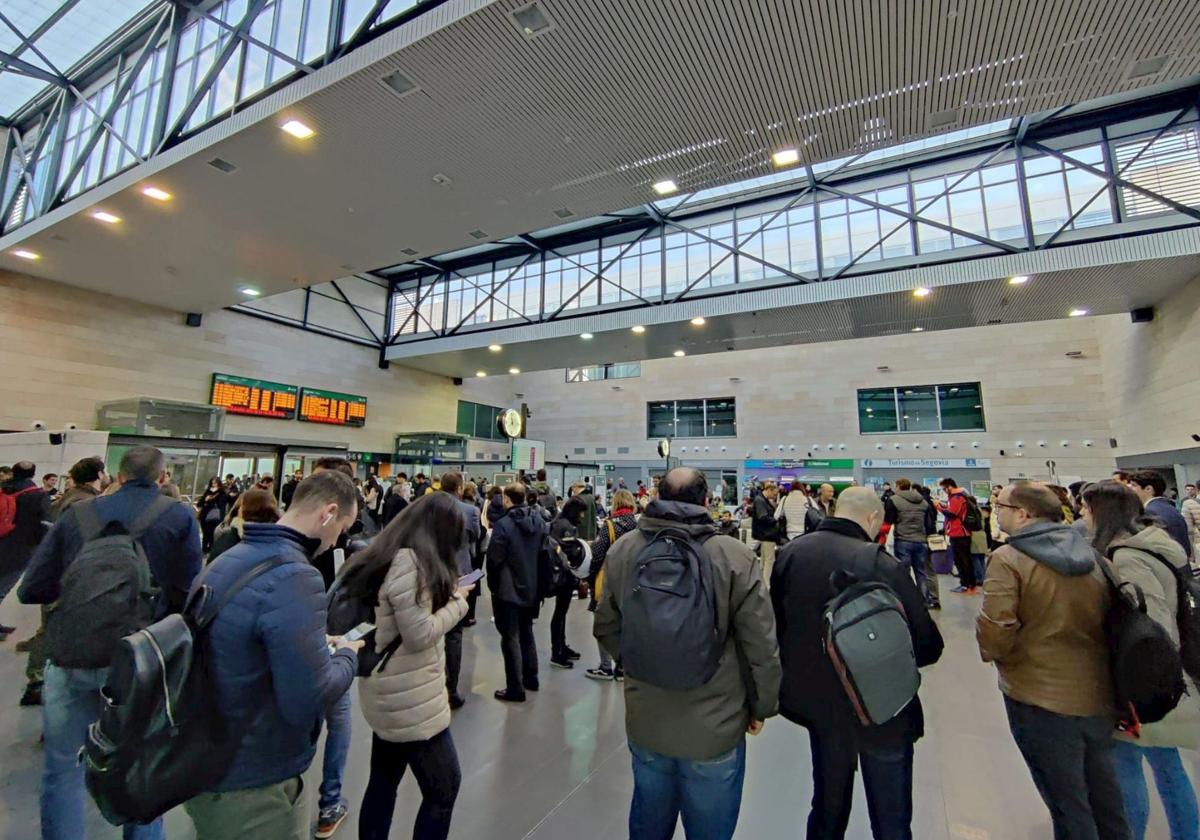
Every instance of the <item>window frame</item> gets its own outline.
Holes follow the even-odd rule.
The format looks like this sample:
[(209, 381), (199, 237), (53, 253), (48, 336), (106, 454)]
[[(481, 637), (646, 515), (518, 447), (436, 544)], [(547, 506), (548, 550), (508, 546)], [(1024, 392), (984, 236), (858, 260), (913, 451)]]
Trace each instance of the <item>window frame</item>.
[[(672, 440), (729, 439), (736, 439), (738, 435), (737, 424), (737, 404), (735, 396), (719, 396), (715, 397), (667, 399), (646, 402), (646, 440), (657, 440), (665, 437)], [(701, 403), (702, 409), (701, 427), (705, 433), (701, 435), (679, 435), (674, 433), (667, 435), (651, 434), (651, 411), (654, 406), (670, 404), (672, 409), (673, 428), (677, 433), (679, 424), (679, 403)], [(709, 405), (717, 402), (728, 403), (728, 408), (721, 411), (732, 411), (733, 417), (731, 422), (732, 434), (710, 434), (711, 426), (708, 419)]]
[[(856, 388), (856, 411), (860, 436), (978, 433), (987, 431), (987, 418), (982, 385), (980, 381), (888, 386)], [(951, 388), (958, 389), (964, 387), (974, 387), (978, 395), (978, 407), (979, 426), (971, 428), (945, 428), (945, 413), (942, 408), (943, 393), (949, 394)], [(903, 399), (903, 391), (929, 390), (933, 390), (937, 422), (937, 429), (905, 430), (900, 406)], [(866, 431), (863, 426), (864, 412), (862, 399), (864, 394), (874, 395), (891, 390), (895, 430)]]

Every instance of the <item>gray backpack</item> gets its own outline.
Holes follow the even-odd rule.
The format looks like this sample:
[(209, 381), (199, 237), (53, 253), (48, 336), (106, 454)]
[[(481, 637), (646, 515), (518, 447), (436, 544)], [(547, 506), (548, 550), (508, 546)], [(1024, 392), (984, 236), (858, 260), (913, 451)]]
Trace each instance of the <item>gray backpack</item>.
[(623, 669), (633, 679), (666, 689), (684, 690), (697, 688), (707, 683), (717, 673), (725, 642), (718, 620), (711, 561), (702, 545), (712, 533), (698, 539), (682, 529), (663, 529), (641, 549), (625, 581), (621, 606), (622, 622), (621, 652)]
[(867, 726), (883, 724), (898, 715), (916, 696), (921, 680), (916, 660), (910, 627), (902, 603), (893, 589), (877, 579), (880, 545), (869, 544), (857, 555), (851, 572), (837, 571), (830, 578), (836, 594), (826, 605), (823, 617), (823, 640), (827, 654), (862, 725)]
[(127, 531), (120, 523), (102, 521), (95, 508), (94, 499), (79, 503), (72, 508), (78, 522), (83, 543), (80, 551), (67, 567), (61, 579), (59, 599), (48, 610), (45, 627), (48, 658), (61, 668), (108, 668), (119, 640), (148, 626), (154, 621), (159, 592), (154, 582), (139, 539), (165, 513), (179, 502), (166, 496), (158, 496), (132, 523)]

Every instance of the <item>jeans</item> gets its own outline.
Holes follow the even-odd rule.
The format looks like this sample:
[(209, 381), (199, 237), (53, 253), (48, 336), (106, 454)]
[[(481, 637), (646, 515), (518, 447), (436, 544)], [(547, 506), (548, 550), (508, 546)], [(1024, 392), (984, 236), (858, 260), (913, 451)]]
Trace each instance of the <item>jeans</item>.
[(448, 728), (429, 740), (403, 743), (386, 741), (373, 735), (369, 779), (362, 803), (359, 821), (359, 840), (386, 840), (389, 836), (399, 785), (407, 768), (411, 767), (422, 794), (422, 803), (418, 811), (412, 835), (415, 840), (445, 840), (449, 833), (453, 809), (461, 782), (461, 772), (457, 754), (450, 732)]
[(228, 840), (235, 837), (259, 840), (307, 840), (310, 834), (303, 779), (298, 777), (256, 788), (216, 793), (201, 794), (184, 803), (184, 808), (195, 825), (197, 840)]
[(940, 603), (938, 579), (931, 566), (931, 556), (928, 543), (896, 539), (894, 543), (894, 552), (898, 561), (907, 568), (911, 568), (916, 584), (928, 605)]
[[(88, 726), (98, 719), (102, 703), (100, 689), (106, 684), (108, 669), (64, 669), (48, 663), (45, 669), (42, 712), (45, 747), (45, 763), (40, 804), (43, 840), (80, 840), (85, 837), (85, 788), (83, 771), (77, 756), (86, 742)], [(124, 840), (162, 840), (165, 836), (162, 819), (144, 826), (128, 825), (123, 828)]]
[(1176, 748), (1144, 747), (1117, 739), (1113, 749), (1117, 778), (1124, 802), (1125, 814), (1130, 826), (1134, 840), (1142, 840), (1145, 836), (1149, 810), (1149, 798), (1143, 770), (1143, 760), (1149, 762), (1168, 823), (1171, 840), (1200, 840), (1200, 813), (1193, 787)]
[(335, 807), (342, 802), (342, 784), (352, 733), (352, 716), (350, 690), (348, 689), (329, 709), (326, 716), (327, 731), (322, 766), (322, 782), (319, 789), (319, 808), (323, 809)]
[(961, 586), (969, 588), (975, 588), (979, 583), (975, 578), (975, 571), (971, 556), (970, 545), (971, 539), (968, 535), (964, 537), (952, 537), (948, 540), (950, 550), (953, 556), (953, 560), (959, 576)]
[(496, 627), (501, 637), (501, 650), (504, 662), (507, 692), (513, 696), (524, 696), (526, 685), (537, 685), (538, 677), (537, 649), (533, 631), (534, 608), (522, 607), (493, 597), (493, 605)]
[(599, 651), (600, 665), (600, 669), (613, 670), (613, 659), (604, 647), (597, 641), (597, 646)]
[(454, 698), (458, 697), (458, 685), (462, 662), (463, 625), (461, 621), (444, 636), (444, 645), (447, 689), (450, 697)]
[(981, 587), (986, 577), (986, 554), (975, 553), (971, 555), (976, 584)]
[(1113, 761), (1114, 719), (1107, 716), (1082, 717), (1058, 714), (1005, 697), (1006, 708), (1013, 737), (1029, 768), (1035, 785), (1051, 814), (1055, 840), (1131, 840)]
[(874, 840), (912, 840), (913, 744), (908, 741), (891, 744), (856, 742), (856, 733), (846, 730), (809, 728), (813, 770), (813, 795), (806, 836), (811, 840), (843, 840), (847, 828), (852, 807), (855, 770), (861, 765), (870, 821)]
[(672, 758), (639, 748), (630, 743), (634, 780), (634, 791), (629, 820), (629, 836), (638, 840), (670, 840), (674, 835), (678, 819), (682, 815), (684, 830), (688, 840), (728, 840), (733, 836), (739, 816), (745, 773), (745, 738), (732, 751), (708, 760), (688, 760)]
[(555, 605), (550, 624), (552, 658), (557, 659), (564, 658), (567, 646), (566, 639), (566, 622), (570, 607), (576, 595), (576, 590), (573, 588), (567, 591), (561, 591), (555, 597)]

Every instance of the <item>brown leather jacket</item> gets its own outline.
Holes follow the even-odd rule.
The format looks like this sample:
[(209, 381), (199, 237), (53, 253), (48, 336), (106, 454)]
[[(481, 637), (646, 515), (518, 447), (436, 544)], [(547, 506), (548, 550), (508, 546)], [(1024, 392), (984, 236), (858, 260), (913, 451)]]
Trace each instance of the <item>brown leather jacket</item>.
[[(1066, 715), (1085, 716), (1113, 714), (1114, 697), (1106, 638), (1102, 625), (1110, 599), (1108, 585), (1085, 538), (1066, 526), (1046, 523), (1029, 526), (992, 554), (984, 584), (984, 602), (977, 624), (977, 637), (983, 660), (997, 663), (1001, 691), (1014, 700)], [(1021, 550), (1023, 541), (1025, 549), (1039, 556), (1038, 560)]]

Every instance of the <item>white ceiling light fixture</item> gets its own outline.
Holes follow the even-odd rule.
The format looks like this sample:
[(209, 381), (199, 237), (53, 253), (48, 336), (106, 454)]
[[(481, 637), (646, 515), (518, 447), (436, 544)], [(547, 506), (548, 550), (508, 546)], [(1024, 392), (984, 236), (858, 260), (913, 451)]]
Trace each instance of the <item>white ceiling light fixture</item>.
[(684, 350), (680, 349), (675, 351), (674, 351), (673, 355), (678, 358), (684, 357), (686, 354)]
[(913, 293), (914, 297), (919, 298), (925, 298), (931, 294), (931, 290), (926, 287), (919, 287), (915, 289), (914, 288)]
[(502, 346), (498, 344), (492, 344), (488, 346), (488, 350), (494, 353), (498, 353), (502, 350)]
[(106, 224), (116, 224), (121, 222), (121, 218), (109, 212), (102, 210), (96, 210), (91, 213), (92, 218)]
[(1069, 317), (1081, 317), (1089, 315), (1089, 310), (1082, 308), (1073, 308), (1069, 313)]
[(644, 334), (646, 331), (646, 327), (639, 325), (631, 327), (631, 331), (636, 334)]
[(509, 374), (514, 375), (520, 374), (521, 373), (520, 369), (516, 367), (513, 367), (509, 369)]
[(1028, 283), (1031, 278), (1027, 275), (1017, 275), (1009, 278), (1009, 285), (1019, 286)]
[(484, 378), (488, 375), (485, 371), (481, 370), (476, 372), (476, 374), (475, 374), (477, 378)]
[(915, 333), (919, 333), (924, 331), (923, 327), (918, 326), (913, 328), (912, 328), (911, 332)]
[(703, 326), (706, 322), (706, 318), (698, 316), (691, 319), (690, 323), (695, 326)]
[(244, 286), (239, 289), (239, 292), (246, 297), (257, 297), (261, 295), (261, 291), (256, 288), (251, 286)]
[(793, 148), (780, 149), (772, 154), (772, 161), (775, 167), (782, 168), (792, 166), (799, 162), (799, 154), (797, 149)]
[(308, 139), (314, 136), (316, 132), (306, 124), (296, 119), (292, 119), (287, 121), (280, 126), (281, 130), (290, 135), (298, 139)]
[(11, 252), (16, 257), (29, 261), (35, 261), (41, 259), (40, 255), (35, 252), (25, 249), (17, 249)]
[(583, 332), (585, 333), (581, 333), (580, 338), (584, 340), (590, 340), (594, 338), (594, 334), (587, 332)]
[(164, 202), (171, 200), (172, 195), (166, 191), (160, 188), (151, 185), (147, 185), (141, 189), (142, 194), (157, 201)]
[(676, 183), (673, 179), (664, 179), (653, 184), (652, 188), (658, 195), (663, 196), (669, 195), (678, 191), (678, 187)]

